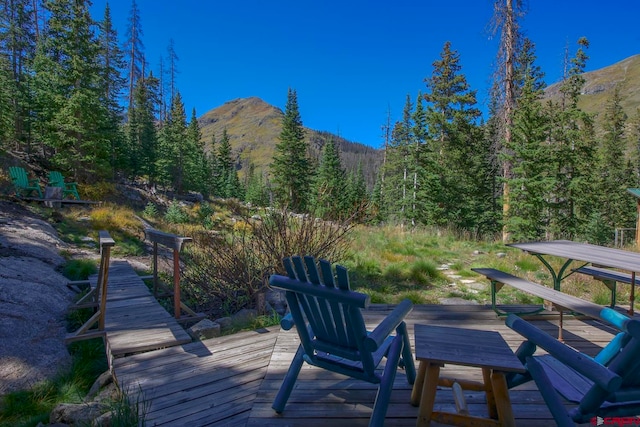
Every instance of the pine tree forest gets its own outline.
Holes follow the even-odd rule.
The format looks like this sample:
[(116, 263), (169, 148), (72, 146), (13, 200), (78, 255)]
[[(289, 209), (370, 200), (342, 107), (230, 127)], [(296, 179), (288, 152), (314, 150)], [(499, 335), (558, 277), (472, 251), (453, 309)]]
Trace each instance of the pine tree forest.
[(368, 189), (361, 168), (347, 170), (342, 163), (339, 145), (328, 137), (318, 158), (311, 157), (299, 111), (296, 89), (289, 89), (279, 137), (270, 170), (256, 170), (251, 164), (239, 174), (240, 163), (225, 131), (204, 142), (195, 110), (184, 104), (178, 83), (179, 55), (172, 40), (167, 40), (167, 55), (157, 64), (150, 64), (145, 56), (139, 5), (132, 0), (125, 34), (116, 33), (108, 5), (100, 22), (89, 16), (89, 0), (0, 0), (0, 149), (19, 152), (82, 183), (126, 180), (181, 193), (197, 192), (206, 197), (236, 198), (257, 205), (279, 206), (331, 220), (355, 217), (364, 222), (453, 228), (477, 237), (502, 237), (506, 241), (566, 238), (608, 243), (615, 229), (635, 227), (635, 201), (625, 190), (640, 185), (639, 118), (626, 116), (621, 107), (619, 88), (607, 103), (604, 114), (597, 120), (578, 107), (590, 48), (588, 39), (574, 40), (567, 50), (559, 100), (544, 99), (544, 71), (536, 63), (536, 44), (520, 31), (519, 22), (524, 14), (520, 0), (496, 0), (493, 27), (500, 40), (487, 119), (483, 118), (475, 89), (469, 86), (464, 70), (464, 60), (451, 42), (445, 42), (438, 58), (434, 58), (417, 94), (397, 94), (404, 102), (401, 120), (384, 125), (382, 160), (375, 185)]

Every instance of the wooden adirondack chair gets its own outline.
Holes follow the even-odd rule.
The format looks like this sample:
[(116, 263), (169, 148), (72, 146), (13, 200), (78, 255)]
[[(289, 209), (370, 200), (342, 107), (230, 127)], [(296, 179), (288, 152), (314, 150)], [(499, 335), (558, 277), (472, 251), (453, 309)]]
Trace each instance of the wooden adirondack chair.
[[(336, 266), (337, 284), (330, 262), (320, 260), (321, 277), (313, 257), (293, 257), (282, 260), (288, 276), (272, 275), (269, 282), (272, 287), (285, 290), (290, 313), (281, 323), (284, 329), (289, 329), (295, 325), (301, 342), (272, 406), (277, 413), (282, 412), (293, 389), (298, 375), (304, 362), (334, 372), (379, 385), (369, 426), (383, 426), (398, 366), (405, 368), (408, 382), (414, 384), (416, 372), (404, 318), (412, 309), (412, 303), (408, 300), (403, 301), (371, 332), (367, 332), (361, 311), (369, 305), (369, 296), (350, 290), (347, 270), (341, 266)], [(383, 372), (379, 374), (376, 369), (385, 356), (387, 360)], [(395, 329), (396, 335), (390, 335)]]
[(12, 166), (9, 170), (10, 177), (14, 186), (15, 193), (17, 197), (23, 197), (23, 192), (25, 196), (29, 196), (33, 192), (37, 193), (40, 198), (44, 197), (43, 196), (38, 179), (29, 179), (26, 171), (22, 167)]
[[(524, 377), (513, 376), (507, 380), (510, 387), (520, 384), (529, 379), (534, 380), (553, 416), (559, 426), (572, 426), (576, 423), (597, 422), (597, 416), (605, 419), (609, 417), (632, 417), (640, 414), (640, 321), (629, 318), (609, 308), (604, 308), (604, 314), (607, 320), (622, 331), (593, 358), (577, 351), (552, 337), (524, 320), (512, 314), (507, 319), (506, 324), (527, 339), (520, 347), (516, 353), (527, 369), (528, 374)], [(577, 403), (579, 405), (567, 410), (564, 401)], [(537, 346), (545, 350), (548, 354), (534, 355)]]
[(49, 186), (54, 187), (58, 187), (62, 188), (63, 198), (70, 196), (77, 200), (81, 200), (79, 194), (77, 190), (77, 182), (65, 182), (65, 178), (60, 172), (56, 171), (49, 171)]

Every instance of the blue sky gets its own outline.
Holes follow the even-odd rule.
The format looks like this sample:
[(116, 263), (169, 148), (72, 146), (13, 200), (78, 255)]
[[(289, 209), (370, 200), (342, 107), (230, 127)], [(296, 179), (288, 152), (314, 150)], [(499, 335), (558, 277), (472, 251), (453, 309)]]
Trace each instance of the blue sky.
[[(332, 132), (350, 140), (377, 147), (382, 145), (382, 127), (390, 110), (392, 123), (400, 118), (407, 94), (414, 100), (419, 90), (425, 90), (424, 78), (431, 75), (433, 62), (437, 60), (445, 42), (449, 40), (460, 55), (462, 70), (472, 88), (477, 90), (480, 109), (486, 109), (487, 94), (497, 50), (497, 37), (490, 36), (489, 25), (493, 11), (493, 0), (269, 0), (138, 0), (147, 62), (156, 74), (171, 38), (179, 58), (177, 83), (189, 115), (194, 107), (198, 116), (233, 99), (256, 96), (277, 107), (284, 108), (288, 87), (296, 89), (303, 124), (313, 129)], [(640, 52), (640, 2), (636, 0), (528, 0), (527, 14), (521, 22), (526, 35), (535, 42), (538, 63), (546, 74), (547, 84), (557, 82), (561, 78), (565, 48), (573, 55), (578, 37), (585, 36), (591, 42), (587, 71), (610, 65)], [(112, 17), (120, 38), (124, 39), (132, 0), (109, 0)], [(95, 19), (102, 19), (106, 0), (94, 0), (91, 11)]]

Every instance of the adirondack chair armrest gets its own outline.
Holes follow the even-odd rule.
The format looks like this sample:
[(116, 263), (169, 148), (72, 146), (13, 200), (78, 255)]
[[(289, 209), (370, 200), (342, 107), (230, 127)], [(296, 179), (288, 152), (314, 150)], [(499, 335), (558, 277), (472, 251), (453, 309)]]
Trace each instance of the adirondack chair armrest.
[(295, 323), (292, 316), (290, 312), (289, 312), (280, 320), (280, 324), (282, 328), (283, 329), (288, 331), (288, 330), (292, 329), (295, 325)]
[(531, 324), (515, 315), (511, 314), (507, 318), (506, 323), (509, 327), (524, 337), (537, 346), (545, 350), (556, 359), (586, 377), (605, 390), (610, 393), (618, 389), (622, 383), (622, 378), (590, 357), (569, 347)]
[(396, 308), (370, 333), (365, 340), (365, 348), (370, 351), (376, 351), (386, 339), (400, 324), (413, 307), (413, 304), (410, 300), (406, 299), (396, 306)]

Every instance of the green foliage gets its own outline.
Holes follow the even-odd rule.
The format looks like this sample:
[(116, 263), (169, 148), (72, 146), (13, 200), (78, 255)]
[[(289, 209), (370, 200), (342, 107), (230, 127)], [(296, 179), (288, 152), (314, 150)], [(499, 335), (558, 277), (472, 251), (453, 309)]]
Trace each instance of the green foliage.
[(97, 273), (97, 266), (95, 260), (85, 259), (77, 259), (73, 260), (70, 260), (65, 263), (63, 270), (63, 275), (70, 280), (74, 281), (79, 280), (87, 280), (90, 275)]
[(271, 170), (275, 186), (274, 190), (278, 204), (298, 213), (306, 212), (312, 171), (308, 157), (308, 146), (304, 137), (304, 129), (298, 108), (297, 95), (296, 90), (288, 89), (287, 102), (282, 123), (282, 131), (280, 135), (280, 140), (276, 145)]
[(158, 210), (155, 204), (151, 202), (149, 202), (145, 207), (145, 208), (142, 213), (143, 216), (150, 219), (157, 218), (159, 214)]
[(433, 263), (426, 260), (417, 260), (411, 264), (409, 271), (410, 271), (409, 278), (416, 283), (425, 285), (432, 283), (434, 279), (438, 279), (442, 277), (442, 274), (437, 270), (437, 266)]
[(164, 218), (168, 223), (173, 224), (181, 224), (189, 222), (189, 217), (187, 213), (183, 208), (178, 201), (173, 200), (167, 209), (166, 214), (165, 212)]
[(52, 0), (44, 3), (44, 7), (49, 15), (48, 24), (42, 34), (33, 64), (35, 71), (33, 85), (35, 99), (35, 118), (34, 129), (37, 138), (44, 142), (51, 150), (50, 159), (53, 166), (68, 175), (89, 182), (105, 176), (109, 170), (109, 142), (103, 128), (117, 129), (116, 117), (110, 113), (104, 102), (104, 89), (107, 84), (102, 78), (100, 65), (100, 46), (92, 29), (93, 21), (90, 16), (87, 1)]
[(31, 390), (10, 393), (3, 396), (0, 401), (0, 427), (30, 426), (35, 425), (39, 422), (48, 423), (50, 411), (59, 403), (80, 403), (97, 377), (108, 369), (104, 347), (101, 339), (92, 339), (71, 344), (69, 348), (73, 361), (70, 369), (61, 373), (52, 380), (36, 384)]

